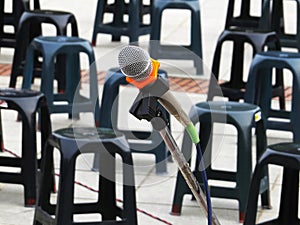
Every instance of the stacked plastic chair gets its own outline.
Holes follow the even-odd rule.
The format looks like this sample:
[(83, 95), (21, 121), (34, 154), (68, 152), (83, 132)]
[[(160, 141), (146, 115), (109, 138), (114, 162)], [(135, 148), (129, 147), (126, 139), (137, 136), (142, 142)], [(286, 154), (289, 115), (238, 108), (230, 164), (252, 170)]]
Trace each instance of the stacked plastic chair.
[[(271, 51), (258, 53), (254, 58), (250, 67), (248, 79), (246, 86), (245, 101), (259, 105), (261, 107), (262, 113), (268, 129), (283, 131), (289, 131), (293, 133), (293, 138), (292, 142), (278, 143), (268, 146), (256, 165), (252, 178), (249, 194), (244, 225), (252, 225), (257, 224), (262, 225), (293, 224), (299, 224), (300, 221), (298, 216), (299, 202), (299, 172), (300, 168), (299, 147), (300, 135), (298, 115), (300, 111), (297, 103), (299, 98), (300, 89), (299, 88), (299, 69), (298, 65), (300, 57), (299, 53), (284, 51)], [(300, 2), (297, 0), (293, 1), (275, 0), (266, 2), (272, 2), (270, 28), (271, 30), (276, 32), (282, 47), (300, 50), (300, 32), (299, 28)], [(277, 217), (261, 222), (257, 221), (257, 215), (259, 188), (261, 184), (260, 180), (263, 172), (270, 165), (276, 165), (283, 168), (283, 172), (279, 208)], [(284, 108), (274, 109), (272, 105), (272, 78), (274, 69), (281, 69), (290, 70), (292, 77), (292, 86), (291, 109), (289, 110)], [(295, 33), (287, 33), (285, 28), (287, 15), (285, 9), (288, 3), (293, 5), (296, 10), (296, 29)]]
[[(18, 29), (19, 21), (23, 12), (30, 10), (36, 9), (40, 9), (40, 5), (39, 0), (30, 1), (24, 0), (16, 0), (10, 1), (12, 5), (12, 10), (10, 11), (6, 11), (6, 5), (10, 2), (6, 0), (2, 0), (0, 4), (0, 47), (4, 47), (15, 48), (16, 44), (16, 36)], [(7, 26), (8, 27), (12, 27), (12, 30), (8, 31), (6, 31)]]
[[(252, 128), (256, 128), (256, 156), (260, 157), (265, 149), (266, 141), (264, 122), (260, 116), (261, 111), (258, 106), (251, 104), (234, 102), (210, 101), (196, 104), (190, 114), (193, 123), (200, 124), (199, 136), (201, 141), (201, 148), (203, 152), (207, 175), (208, 180), (212, 180), (233, 182), (237, 185), (233, 187), (229, 187), (225, 185), (211, 185), (210, 190), (211, 196), (238, 200), (239, 204), (239, 218), (240, 222), (244, 222), (247, 199), (247, 195), (249, 191), (252, 169)], [(222, 169), (215, 169), (212, 165), (212, 144), (217, 137), (213, 133), (213, 125), (217, 123), (222, 124), (229, 124), (235, 127), (237, 131), (237, 150), (236, 171), (230, 171)], [(187, 194), (191, 194), (190, 190), (181, 174), (178, 172), (172, 207), (172, 214), (177, 215), (181, 214), (183, 197)], [(195, 167), (192, 169), (199, 182), (202, 183), (201, 172), (199, 166), (199, 162), (192, 157), (192, 144), (187, 133), (185, 133), (182, 145), (182, 151), (187, 161), (191, 164), (195, 161)], [(262, 203), (265, 207), (269, 207), (269, 202), (268, 193), (269, 189), (268, 184), (268, 175), (266, 170), (261, 179), (264, 183), (260, 190), (262, 194)]]
[[(300, 20), (300, 1), (298, 0), (294, 0), (290, 1), (286, 0), (273, 0), (272, 12), (271, 17), (271, 30), (275, 31), (280, 39), (281, 45), (283, 47), (292, 48), (296, 49), (295, 48), (299, 51), (300, 51), (300, 24), (299, 26)], [(287, 19), (291, 16), (286, 14), (288, 11), (283, 10), (288, 6), (289, 3), (291, 7), (296, 9), (296, 18), (293, 18), (294, 20), (295, 25), (296, 29), (294, 33), (289, 33), (286, 29), (286, 24), (287, 22), (288, 24)], [(291, 23), (291, 21), (288, 22)]]
[[(235, 16), (234, 12), (235, 0), (229, 0), (225, 29), (219, 37), (213, 60), (212, 72), (208, 94), (208, 102), (196, 104), (190, 115), (195, 123), (200, 123), (200, 128), (199, 132), (203, 153), (207, 167), (207, 176), (208, 180), (226, 181), (235, 182), (235, 187), (229, 188), (225, 185), (211, 185), (211, 196), (238, 200), (239, 204), (239, 219), (242, 223), (245, 218), (247, 198), (251, 181), (252, 167), (252, 158), (251, 154), (252, 150), (251, 135), (251, 129), (256, 128), (257, 141), (256, 152), (256, 157), (259, 158), (265, 150), (266, 142), (264, 118), (260, 116), (262, 110), (254, 104), (243, 103), (238, 101), (245, 99), (245, 90), (247, 79), (244, 78), (244, 49), (245, 43), (249, 43), (253, 50), (253, 56), (262, 51), (267, 47), (270, 49), (280, 49), (280, 43), (275, 32), (263, 30), (264, 26), (268, 27), (268, 14), (269, 6), (267, 1), (262, 1), (262, 11), (260, 17), (250, 15), (250, 0), (244, 0), (241, 2), (240, 15)], [(237, 168), (235, 172), (219, 169), (213, 169), (211, 156), (212, 144), (214, 140), (213, 129), (213, 123), (231, 124), (237, 129)], [(231, 76), (228, 82), (218, 85), (221, 80), (220, 70), (222, 46), (226, 41), (233, 42), (233, 52), (231, 66)], [(182, 202), (184, 194), (191, 194), (181, 175), (178, 172), (172, 208), (172, 213), (177, 215), (181, 213)], [(259, 179), (262, 183), (260, 189), (262, 204), (266, 209), (270, 207), (268, 194), (269, 192), (268, 171), (264, 170), (262, 175)], [(281, 71), (277, 71), (276, 84), (272, 87), (276, 96), (280, 97), (281, 101), (284, 101), (283, 95), (283, 90), (282, 75)], [(187, 160), (192, 160), (191, 147), (187, 138), (183, 139), (182, 150)], [(211, 101), (217, 96), (221, 96), (229, 98), (229, 102), (217, 102)], [(199, 161), (196, 165), (193, 171), (201, 183), (201, 176), (199, 168)]]
[[(72, 13), (68, 12), (48, 10), (34, 10), (24, 12), (21, 17), (18, 28), (16, 44), (16, 48), (13, 59), (11, 76), (9, 86), (12, 87), (16, 87), (17, 81), (17, 77), (23, 75), (24, 70), (24, 66), (26, 62), (26, 52), (29, 45), (34, 38), (38, 36), (43, 35), (42, 26), (44, 24), (53, 24), (56, 30), (56, 35), (67, 35), (67, 29), (70, 24), (71, 31), (71, 36), (78, 36), (78, 31), (76, 18)], [(55, 74), (60, 73), (60, 75), (55, 77), (58, 81), (58, 87), (59, 91), (63, 91), (65, 87), (65, 77), (61, 75), (65, 72), (62, 68), (64, 63), (63, 57), (61, 54), (59, 62), (61, 62), (56, 65), (58, 72)], [(41, 66), (42, 64), (39, 59), (38, 60), (39, 55), (35, 55), (34, 62), (34, 77), (41, 77)]]
[[(80, 112), (91, 112), (94, 116), (96, 124), (98, 119), (99, 109), (97, 71), (95, 63), (95, 58), (94, 51), (90, 43), (86, 40), (78, 37), (58, 36), (40, 36), (35, 38), (34, 38), (28, 48), (26, 56), (26, 62), (24, 70), (24, 75), (22, 87), (24, 89), (30, 89), (31, 87), (34, 71), (34, 58), (36, 53), (39, 53), (43, 59), (42, 63), (41, 82), (40, 91), (44, 93), (48, 100), (50, 113), (68, 113), (70, 118), (78, 118)], [(63, 68), (66, 73), (61, 75), (66, 79), (64, 92), (60, 93), (55, 92), (54, 84), (55, 72), (55, 64), (59, 62), (59, 54), (63, 54), (65, 62)], [(89, 65), (89, 94), (87, 97), (80, 92), (81, 76), (81, 71), (82, 65), (80, 62), (80, 54), (83, 54), (87, 56)]]
[[(143, 2), (143, 0), (129, 0), (128, 3), (123, 0), (116, 0), (112, 3), (107, 0), (98, 0), (92, 38), (92, 45), (95, 46), (96, 42), (97, 35), (100, 33), (108, 34), (112, 35), (112, 41), (120, 41), (121, 36), (128, 36), (131, 43), (132, 42), (137, 42), (140, 35), (150, 34), (151, 28), (151, 22), (146, 22), (143, 17), (146, 15), (149, 15), (151, 21), (151, 14), (152, 0), (150, 1), (150, 5)], [(112, 21), (106, 21), (105, 18), (106, 15), (112, 15), (113, 18)], [(123, 20), (126, 14), (128, 17), (128, 21)]]
[[(150, 37), (149, 52), (152, 58), (159, 59), (192, 60), (196, 69), (196, 74), (200, 76), (203, 72), (202, 56), (203, 58), (202, 47), (201, 20), (200, 9), (200, 2), (197, 0), (155, 0), (153, 4), (153, 14), (151, 34)], [(191, 17), (190, 40), (189, 44), (177, 46), (174, 44), (163, 44), (161, 41), (162, 26), (163, 12), (169, 9), (180, 9), (189, 10), (191, 13)]]
[[(267, 50), (281, 50), (280, 40), (275, 32), (270, 30), (270, 2), (266, 0), (261, 1), (261, 9), (260, 16), (252, 16), (250, 13), (250, 5), (253, 1), (245, 0), (242, 1), (239, 9), (240, 14), (236, 16), (234, 13), (236, 0), (229, 0), (228, 9), (226, 18), (225, 29), (219, 37), (214, 54), (212, 69), (212, 72), (216, 79), (211, 80), (208, 96), (208, 100), (212, 100), (216, 93), (215, 89), (219, 89), (219, 84), (222, 90), (222, 95), (232, 101), (238, 101), (244, 99), (245, 87), (248, 77), (248, 72), (244, 72), (245, 57), (246, 49), (245, 44), (249, 44), (252, 49), (252, 55)], [(220, 68), (224, 58), (222, 58), (222, 51), (225, 43), (233, 43), (232, 55), (230, 65), (231, 65), (229, 78), (223, 77)], [(279, 97), (280, 106), (283, 110), (285, 108), (284, 87), (282, 71), (277, 70), (273, 87), (273, 97)]]
[[(128, 85), (125, 75), (117, 68), (111, 68), (107, 73), (106, 77), (107, 77), (103, 87), (103, 91), (101, 104), (100, 111), (99, 126), (107, 128), (113, 128), (124, 134), (129, 144), (131, 151), (137, 153), (149, 154), (153, 154), (155, 156), (156, 174), (162, 174), (167, 172), (167, 150), (166, 146), (159, 133), (155, 130), (151, 131), (135, 130), (133, 131), (119, 128), (118, 125), (119, 118), (117, 113), (121, 110), (118, 105), (119, 100), (120, 88), (121, 85)], [(94, 169), (97, 170), (99, 169), (99, 155), (96, 155), (94, 162)], [(163, 77), (167, 78), (167, 74), (164, 70), (159, 70), (159, 74)], [(163, 110), (167, 117), (170, 115)]]
[[(285, 224), (296, 225), (300, 223), (300, 220), (298, 216), (299, 202), (299, 181), (300, 159), (299, 150), (300, 146), (298, 141), (298, 143), (281, 143), (270, 145), (260, 159), (255, 169), (252, 179), (251, 187), (250, 187), (247, 207), (245, 220), (244, 225), (253, 225), (257, 224), (262, 225), (272, 225)], [(283, 176), (282, 181), (280, 203), (279, 208), (279, 212), (275, 218), (270, 220), (266, 220), (260, 223), (257, 223), (257, 204), (259, 193), (260, 180), (259, 179), (262, 175), (262, 171), (269, 165), (275, 165), (283, 167)]]
[[(92, 224), (104, 225), (108, 224), (115, 225), (119, 224), (126, 225), (137, 225), (135, 186), (132, 156), (125, 138), (123, 135), (117, 134), (111, 129), (107, 129), (88, 127), (81, 128), (79, 127), (65, 128), (54, 131), (48, 138), (45, 148), (45, 156), (42, 162), (41, 187), (39, 193), (39, 199), (35, 209), (34, 222), (35, 225), (50, 225), (78, 224), (94, 225)], [(99, 173), (99, 192), (96, 200), (80, 203), (74, 203), (75, 169), (76, 161), (79, 156), (88, 153), (96, 153), (100, 154), (99, 161), (100, 166)], [(60, 180), (58, 188), (57, 204), (53, 204), (50, 198), (52, 184), (50, 179), (53, 169), (53, 152), (56, 147), (61, 155)], [(123, 196), (123, 207), (119, 206), (116, 201), (116, 190), (117, 186), (116, 177), (116, 155), (120, 156), (122, 160), (122, 174), (123, 182), (122, 186)], [(92, 213), (96, 213), (101, 215), (101, 220), (95, 221), (87, 220), (78, 222), (74, 220), (74, 214), (88, 215)]]
[[(18, 112), (20, 116), (20, 120), (22, 124), (21, 139), (22, 137), (21, 144), (22, 153), (20, 158), (1, 156), (0, 159), (0, 165), (10, 168), (16, 168), (20, 169), (20, 172), (10, 171), (0, 173), (0, 182), (6, 183), (19, 184), (24, 185), (24, 205), (32, 207), (36, 203), (37, 191), (37, 177), (39, 165), (38, 155), (37, 151), (41, 149), (42, 155), (43, 157), (43, 147), (47, 139), (51, 132), (51, 125), (47, 102), (45, 96), (40, 92), (30, 90), (12, 89), (0, 89), (0, 100), (8, 106), (4, 107), (3, 104), (0, 108), (1, 110), (13, 110)], [(36, 116), (39, 112), (40, 124), (39, 128), (41, 132), (41, 147), (37, 146)], [(6, 133), (6, 129), (2, 129), (2, 123), (0, 120), (1, 126), (1, 137), (5, 137)], [(53, 190), (53, 176), (49, 177), (51, 185), (51, 190)]]

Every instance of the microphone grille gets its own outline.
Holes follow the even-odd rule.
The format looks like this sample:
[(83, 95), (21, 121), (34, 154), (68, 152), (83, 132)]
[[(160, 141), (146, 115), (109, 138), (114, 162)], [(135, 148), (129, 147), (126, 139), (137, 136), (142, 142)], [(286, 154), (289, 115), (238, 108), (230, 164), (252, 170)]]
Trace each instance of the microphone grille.
[(149, 55), (146, 51), (139, 47), (135, 46), (126, 46), (121, 49), (118, 58), (119, 65), (121, 70), (124, 75), (135, 79), (136, 80), (142, 80), (147, 78), (150, 74), (152, 70), (152, 65), (151, 60)]

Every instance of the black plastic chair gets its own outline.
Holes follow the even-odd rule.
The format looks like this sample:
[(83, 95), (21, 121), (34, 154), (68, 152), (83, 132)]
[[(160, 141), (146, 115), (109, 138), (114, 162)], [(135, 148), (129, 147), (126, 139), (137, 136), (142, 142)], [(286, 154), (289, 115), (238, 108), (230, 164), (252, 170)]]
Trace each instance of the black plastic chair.
[[(298, 49), (299, 52), (300, 50), (300, 0), (294, 0), (290, 1), (282, 0), (273, 0), (272, 12), (271, 17), (271, 30), (275, 31), (277, 34), (280, 40), (282, 48), (283, 47), (294, 48)], [(285, 3), (291, 3), (294, 2), (296, 6), (295, 5), (296, 11), (296, 19), (295, 17), (294, 21), (296, 24), (296, 32), (294, 33), (287, 33), (286, 29), (285, 28), (285, 20), (288, 16), (284, 14)], [(272, 0), (267, 0), (270, 1)]]
[[(89, 41), (78, 37), (58, 36), (40, 36), (35, 38), (34, 38), (27, 51), (22, 88), (28, 90), (31, 86), (31, 82), (33, 78), (34, 66), (34, 56), (38, 51), (43, 59), (42, 66), (40, 91), (44, 93), (48, 101), (50, 113), (68, 113), (70, 118), (78, 118), (80, 112), (93, 112), (96, 124), (98, 123), (99, 113), (98, 85), (97, 74), (94, 51)], [(65, 62), (64, 67), (66, 74), (64, 74), (66, 81), (65, 91), (63, 93), (55, 92), (54, 86), (55, 70), (55, 63), (58, 63), (59, 58), (56, 57), (63, 54)], [(85, 96), (80, 92), (81, 74), (80, 54), (87, 56), (89, 65), (89, 95)]]
[[(136, 202), (133, 163), (131, 153), (126, 140), (123, 135), (115, 134), (113, 130), (93, 127), (87, 128), (75, 128), (66, 128), (54, 131), (47, 141), (45, 148), (45, 155), (42, 161), (42, 173), (40, 186), (39, 199), (35, 209), (34, 222), (35, 225), (64, 225), (68, 224), (105, 225), (111, 224), (112, 225), (137, 225)], [(99, 192), (97, 201), (80, 203), (74, 203), (74, 186), (75, 168), (76, 160), (78, 156), (86, 153), (95, 153), (100, 154), (99, 161), (100, 168), (99, 171)], [(54, 148), (58, 149), (61, 155), (60, 170), (60, 180), (58, 189), (57, 204), (50, 203), (51, 185), (51, 175), (53, 168), (53, 152)], [(116, 203), (116, 191), (115, 168), (116, 164), (115, 159), (116, 155), (120, 156), (122, 160), (123, 182), (123, 207), (119, 207)], [(73, 218), (74, 214), (90, 214), (97, 213), (101, 214), (101, 221), (93, 221), (75, 222)]]
[[(37, 176), (39, 161), (37, 157), (36, 128), (36, 116), (39, 111), (40, 113), (41, 148), (42, 149), (47, 139), (51, 132), (51, 123), (45, 96), (40, 92), (28, 90), (10, 89), (0, 89), (0, 100), (6, 103), (0, 106), (0, 110), (14, 110), (19, 113), (22, 124), (22, 153), (21, 158), (16, 158), (1, 156), (0, 159), (0, 165), (5, 167), (20, 168), (22, 172), (0, 172), (0, 182), (7, 183), (20, 184), (24, 186), (24, 201), (25, 206), (34, 206), (36, 202), (37, 188), (36, 184), (37, 182)], [(0, 126), (2, 130), (1, 135), (5, 137), (5, 130), (1, 127), (2, 124), (0, 120)], [(53, 180), (51, 175), (49, 178), (51, 183), (51, 190), (53, 190)], [(43, 157), (43, 150), (42, 155)]]
[[(57, 35), (67, 35), (67, 31), (68, 25), (71, 25), (71, 36), (78, 36), (78, 31), (76, 18), (72, 13), (60, 11), (46, 10), (35, 10), (33, 11), (27, 11), (22, 14), (19, 24), (17, 33), (16, 48), (13, 59), (11, 76), (10, 79), (9, 87), (16, 87), (17, 79), (18, 76), (23, 76), (26, 53), (28, 47), (31, 42), (34, 38), (43, 34), (42, 29), (42, 24), (51, 24), (55, 26)], [(62, 59), (58, 60), (62, 63), (57, 65), (58, 74), (60, 74), (55, 78), (58, 80), (59, 90), (63, 91), (65, 87), (65, 77), (61, 75), (64, 71), (60, 68), (64, 65), (65, 61), (63, 60), (64, 56), (58, 56)], [(41, 61), (38, 59), (39, 55), (35, 55), (34, 64), (34, 73), (33, 77), (41, 77)]]
[[(100, 111), (99, 123), (99, 127), (112, 128), (116, 129), (120, 132), (124, 134), (129, 144), (131, 151), (138, 153), (154, 154), (155, 156), (156, 173), (167, 173), (167, 151), (166, 146), (159, 133), (155, 130), (151, 131), (134, 131), (126, 130), (118, 128), (118, 111), (120, 110), (118, 107), (118, 100), (119, 90), (121, 85), (129, 85), (124, 74), (117, 68), (112, 68), (107, 73), (106, 78), (103, 89)], [(98, 160), (98, 156), (96, 155), (93, 168), (96, 170), (99, 168)], [(159, 70), (159, 74), (164, 77), (168, 76), (165, 71)], [(170, 116), (165, 112), (167, 117)]]
[[(300, 220), (298, 216), (299, 202), (299, 181), (300, 159), (300, 144), (292, 143), (280, 143), (269, 146), (262, 156), (257, 164), (252, 178), (251, 187), (250, 186), (246, 215), (244, 225), (288, 225), (296, 225), (300, 224)], [(266, 167), (271, 164), (280, 166), (284, 168), (283, 173), (280, 204), (279, 213), (277, 218), (260, 223), (256, 223), (257, 215), (257, 203), (259, 194), (260, 180)]]
[[(123, 0), (117, 0), (111, 3), (107, 0), (98, 0), (94, 25), (92, 40), (92, 45), (95, 46), (96, 44), (96, 38), (99, 33), (112, 34), (112, 41), (120, 41), (120, 37), (124, 35), (129, 37), (130, 42), (137, 42), (140, 35), (150, 34), (151, 28), (151, 21), (149, 24), (144, 21), (143, 17), (146, 15), (150, 15), (150, 21), (151, 19), (151, 10), (153, 0), (151, 0), (149, 5), (144, 3), (143, 0), (129, 0), (128, 3)], [(106, 14), (111, 14), (113, 18), (111, 22), (105, 22), (104, 18)], [(128, 22), (124, 21), (124, 15), (128, 15)]]
[(236, 0), (229, 0), (227, 11), (225, 26), (225, 29), (237, 29), (250, 30), (254, 31), (257, 30), (261, 30), (270, 31), (271, 21), (270, 22), (271, 9), (270, 0), (261, 0), (261, 10), (260, 15), (251, 15), (251, 4), (257, 4), (257, 1), (245, 0), (238, 1), (240, 2), (239, 14), (236, 16), (234, 12), (236, 12)]
[[(249, 44), (253, 51), (252, 53), (254, 58), (256, 53), (265, 51), (266, 46), (270, 50), (280, 50), (280, 42), (275, 32), (253, 32), (234, 30), (224, 30), (218, 40), (213, 60), (212, 70), (212, 74), (216, 79), (211, 79), (208, 93), (207, 100), (212, 100), (216, 96), (222, 94), (222, 96), (227, 97), (231, 101), (238, 101), (244, 99), (245, 89), (247, 78), (244, 72), (244, 66), (245, 62), (244, 58), (245, 54), (245, 44)], [(229, 79), (223, 81), (221, 77), (221, 70), (220, 72), (221, 62), (225, 58), (221, 58), (222, 54), (222, 49), (225, 43), (233, 43), (233, 46)], [(275, 83), (273, 86), (273, 97), (279, 97), (280, 107), (281, 109), (285, 109), (284, 86), (282, 71), (276, 70)], [(218, 91), (220, 87), (222, 92)]]
[[(249, 191), (252, 171), (252, 128), (256, 128), (256, 154), (257, 158), (261, 156), (266, 146), (266, 137), (264, 123), (260, 115), (260, 108), (255, 105), (245, 103), (231, 102), (208, 102), (197, 103), (189, 115), (194, 124), (200, 123), (200, 129), (199, 134), (201, 147), (203, 152), (204, 160), (206, 167), (207, 178), (210, 180), (227, 181), (236, 183), (235, 187), (229, 187), (225, 185), (221, 186), (210, 186), (210, 192), (212, 197), (218, 197), (238, 200), (239, 204), (239, 218), (240, 222), (244, 221), (245, 212), (247, 200), (247, 195)], [(235, 172), (212, 168), (212, 144), (215, 139), (213, 133), (213, 123), (229, 124), (233, 125), (237, 131), (237, 169)], [(183, 177), (180, 172), (177, 175), (175, 190), (172, 207), (172, 214), (177, 215), (181, 213), (183, 198), (185, 194), (192, 194)], [(182, 145), (182, 151), (187, 161), (192, 164), (192, 148), (193, 146), (188, 134), (185, 132)], [(262, 205), (267, 208), (269, 207), (269, 194), (268, 196), (269, 186), (267, 170), (264, 175), (261, 179), (264, 183), (261, 188), (262, 198)], [(202, 183), (202, 179), (198, 158), (195, 165), (193, 172), (199, 182)]]
[[(298, 103), (300, 100), (300, 59), (300, 53), (285, 52), (277, 51), (269, 51), (256, 54), (252, 62), (249, 73), (247, 85), (246, 86), (245, 101), (254, 104), (259, 105), (267, 122), (266, 123), (266, 128), (271, 129), (289, 131), (293, 132), (294, 137), (294, 141), (299, 142), (300, 140), (300, 120), (295, 120), (299, 116), (300, 106)], [(283, 109), (276, 109), (271, 106), (272, 96), (272, 72), (274, 68), (289, 70), (292, 74), (293, 79), (292, 90), (292, 99), (291, 110)]]
[[(14, 0), (10, 1), (12, 5), (12, 11), (10, 12), (5, 10), (5, 6), (8, 1), (4, 0), (2, 0), (0, 4), (0, 47), (2, 47), (15, 48), (16, 44), (16, 36), (18, 28), (19, 21), (23, 12), (30, 10), (36, 9), (40, 9), (40, 7), (39, 0), (34, 0), (30, 1), (26, 0)], [(10, 26), (12, 31), (6, 31), (5, 28)]]
[[(200, 2), (197, 0), (155, 0), (153, 3), (153, 13), (152, 24), (149, 47), (149, 53), (152, 58), (159, 59), (193, 60), (194, 64), (194, 67), (196, 67), (196, 72), (199, 76), (203, 73), (202, 50), (201, 22), (200, 13)], [(191, 33), (191, 37), (189, 45), (178, 46), (169, 44), (164, 44), (164, 45), (160, 42), (161, 38), (161, 26), (163, 11), (168, 9), (185, 9), (191, 11), (191, 27), (190, 29)]]

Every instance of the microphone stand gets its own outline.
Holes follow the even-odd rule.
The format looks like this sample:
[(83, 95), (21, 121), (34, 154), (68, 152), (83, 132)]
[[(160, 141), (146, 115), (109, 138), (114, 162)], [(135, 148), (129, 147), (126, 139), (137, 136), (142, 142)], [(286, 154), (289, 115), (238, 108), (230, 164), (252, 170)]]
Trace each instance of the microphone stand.
[[(165, 116), (162, 112), (161, 107), (158, 105), (159, 97), (154, 96), (149, 92), (145, 91), (141, 91), (138, 95), (130, 110), (130, 113), (140, 120), (145, 119), (151, 123), (154, 129), (158, 131), (162, 137), (178, 166), (180, 171), (193, 194), (197, 202), (208, 216), (208, 211), (206, 199), (205, 195), (196, 179), (183, 155), (179, 148), (168, 127), (168, 122)], [(220, 223), (215, 215), (212, 211), (212, 225), (220, 225)]]

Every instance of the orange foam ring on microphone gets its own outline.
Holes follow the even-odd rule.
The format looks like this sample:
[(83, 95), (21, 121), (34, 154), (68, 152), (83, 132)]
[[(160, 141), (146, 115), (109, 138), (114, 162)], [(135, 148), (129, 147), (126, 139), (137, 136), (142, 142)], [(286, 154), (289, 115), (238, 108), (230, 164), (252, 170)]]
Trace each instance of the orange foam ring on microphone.
[(145, 79), (141, 81), (137, 81), (133, 79), (135, 78), (126, 77), (126, 81), (132, 84), (138, 88), (141, 89), (153, 82), (157, 80), (158, 75), (158, 71), (160, 64), (158, 61), (151, 58), (152, 65), (152, 69), (150, 75)]

